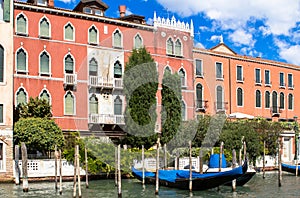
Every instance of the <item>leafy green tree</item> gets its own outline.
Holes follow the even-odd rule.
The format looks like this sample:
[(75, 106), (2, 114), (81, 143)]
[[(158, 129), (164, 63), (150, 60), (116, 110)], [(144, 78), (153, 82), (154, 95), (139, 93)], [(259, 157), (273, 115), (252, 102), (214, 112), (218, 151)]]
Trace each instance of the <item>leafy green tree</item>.
[(37, 150), (41, 152), (45, 155), (49, 151), (53, 151), (56, 144), (60, 149), (64, 143), (64, 139), (63, 134), (61, 130), (54, 121), (55, 120), (40, 118), (29, 117), (27, 118), (22, 118), (15, 124), (14, 129), (14, 144), (21, 144), (21, 142), (25, 142), (26, 146), (31, 150)]
[(17, 109), (16, 120), (14, 121), (18, 121), (21, 118), (35, 117), (35, 118), (39, 117), (40, 118), (51, 118), (52, 116), (51, 110), (51, 106), (48, 101), (47, 101), (44, 99), (39, 99), (38, 97), (34, 98), (30, 97), (29, 102), (26, 104), (22, 104), (17, 106), (16, 111)]
[(144, 47), (139, 49), (134, 49), (126, 64), (124, 76), (123, 80), (124, 84), (124, 91), (126, 99), (125, 122), (125, 130), (127, 133), (126, 137), (122, 140), (122, 144), (127, 144), (133, 147), (137, 147), (141, 148), (143, 144), (147, 148), (152, 147), (155, 143), (157, 139), (157, 135), (155, 132), (155, 126), (157, 117), (156, 110), (156, 94), (158, 87), (158, 75), (156, 65), (150, 54), (146, 50)]
[(162, 129), (161, 132), (161, 143), (164, 144), (169, 142), (176, 134), (180, 125), (182, 119), (181, 112), (181, 102), (182, 98), (181, 89), (181, 83), (180, 78), (178, 74), (172, 74), (168, 71), (164, 73), (164, 74), (162, 82), (162, 89), (161, 93), (162, 97), (162, 101), (161, 120)]

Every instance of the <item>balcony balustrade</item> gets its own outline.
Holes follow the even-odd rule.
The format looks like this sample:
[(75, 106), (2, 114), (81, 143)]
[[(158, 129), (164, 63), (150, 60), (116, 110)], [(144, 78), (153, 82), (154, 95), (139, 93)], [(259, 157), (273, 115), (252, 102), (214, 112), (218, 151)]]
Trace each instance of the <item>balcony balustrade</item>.
[(65, 73), (64, 76), (64, 87), (71, 86), (76, 86), (77, 84), (77, 74), (73, 74)]
[(90, 114), (89, 117), (89, 123), (98, 124), (121, 124), (119, 125), (125, 124), (124, 117), (124, 115), (120, 115), (106, 114)]

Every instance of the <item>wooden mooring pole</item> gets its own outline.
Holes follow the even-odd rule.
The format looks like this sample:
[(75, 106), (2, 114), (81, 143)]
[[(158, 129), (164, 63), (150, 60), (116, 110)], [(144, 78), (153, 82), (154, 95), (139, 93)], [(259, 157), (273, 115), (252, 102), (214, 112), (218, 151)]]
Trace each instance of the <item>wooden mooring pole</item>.
[(222, 160), (223, 148), (223, 144), (225, 143), (221, 142), (219, 156), (219, 172), (223, 171), (222, 170)]
[(160, 137), (158, 137), (157, 142), (157, 147), (156, 162), (156, 182), (155, 195), (158, 195), (159, 191), (159, 155), (160, 141)]
[(118, 198), (121, 198), (122, 197), (121, 182), (121, 158), (120, 154), (121, 152), (120, 143), (118, 146), (118, 158), (117, 156), (118, 160)]
[(79, 145), (76, 145), (77, 149), (76, 147), (77, 155), (77, 169), (78, 183), (78, 197), (81, 198), (81, 185), (80, 170), (80, 160), (79, 149)]
[(76, 180), (77, 174), (77, 146), (75, 146), (74, 151), (74, 174), (73, 183), (74, 181), (73, 186), (73, 198), (76, 198), (77, 193), (76, 192), (76, 182), (77, 178)]
[(192, 141), (189, 141), (189, 190), (191, 194), (192, 191)]
[(166, 146), (168, 145), (164, 144), (164, 169), (166, 170), (168, 166), (167, 163), (167, 147)]
[(278, 140), (278, 145), (279, 143), (278, 148), (279, 148), (278, 153), (278, 186), (281, 187), (282, 185), (282, 173), (281, 160), (282, 144), (280, 137)]
[(118, 185), (118, 149), (116, 145), (115, 147), (115, 187), (119, 186)]
[(57, 159), (58, 161), (57, 145), (55, 145), (54, 153), (55, 161), (55, 188), (57, 192), (58, 187), (57, 182), (57, 174), (58, 164)]
[(200, 147), (199, 156), (199, 170), (200, 174), (203, 174), (203, 152), (201, 148)]
[(24, 142), (21, 143), (22, 157), (22, 168), (23, 180), (22, 184), (23, 182), (23, 192), (28, 192), (28, 174), (27, 169), (28, 171), (27, 164), (27, 150), (26, 146)]
[(19, 145), (15, 145), (15, 175), (16, 173), (15, 178), (15, 184), (18, 185), (20, 184), (20, 175), (19, 160)]
[(144, 156), (145, 158), (144, 153), (144, 145), (142, 145), (142, 185), (146, 184), (145, 183), (145, 159)]
[[(232, 168), (233, 170), (236, 166), (236, 152), (234, 149), (232, 152)], [(236, 179), (232, 180), (232, 191), (235, 192), (236, 190)]]
[(86, 183), (85, 181), (86, 185), (86, 189), (87, 188), (89, 187), (88, 174), (88, 162), (87, 149), (85, 145), (85, 167), (86, 171), (85, 169), (86, 175)]
[(60, 185), (60, 189), (59, 192), (61, 196), (62, 194), (62, 153), (60, 148), (59, 151), (59, 171), (60, 179), (59, 177)]
[(263, 179), (265, 179), (265, 141), (263, 141)]

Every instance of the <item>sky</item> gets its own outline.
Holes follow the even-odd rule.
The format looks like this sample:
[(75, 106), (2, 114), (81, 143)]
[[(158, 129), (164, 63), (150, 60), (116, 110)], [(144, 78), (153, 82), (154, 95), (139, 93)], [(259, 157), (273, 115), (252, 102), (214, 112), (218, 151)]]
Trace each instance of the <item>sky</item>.
[[(300, 65), (300, 0), (101, 0), (109, 6), (105, 15), (109, 17), (115, 18), (119, 17), (118, 6), (123, 5), (127, 6), (126, 15), (135, 14), (145, 16), (147, 23), (151, 24), (153, 19), (154, 10), (158, 16), (166, 18), (174, 16), (181, 21), (190, 23), (193, 19), (194, 29), (194, 46), (202, 48), (209, 49), (219, 44), (222, 37), (225, 44), (238, 54), (294, 64)], [(72, 9), (77, 5), (80, 0), (55, 0), (55, 6), (67, 9)]]

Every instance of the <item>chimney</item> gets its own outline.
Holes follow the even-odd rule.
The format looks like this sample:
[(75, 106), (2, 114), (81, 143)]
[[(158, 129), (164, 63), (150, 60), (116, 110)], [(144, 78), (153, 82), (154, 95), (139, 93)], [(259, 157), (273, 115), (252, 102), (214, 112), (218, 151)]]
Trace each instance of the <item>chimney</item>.
[(124, 17), (125, 15), (126, 9), (126, 5), (120, 5), (119, 8), (120, 18)]
[(48, 6), (50, 7), (54, 7), (54, 0), (48, 0)]

